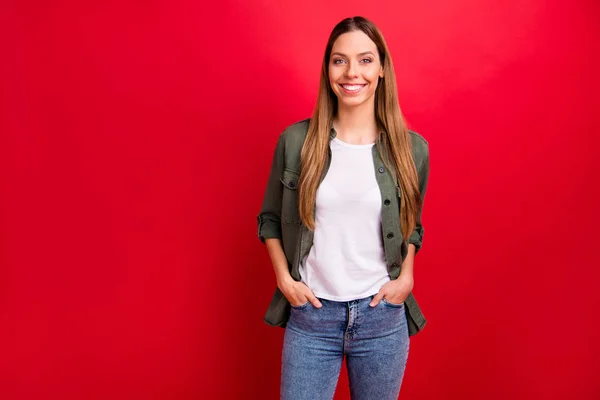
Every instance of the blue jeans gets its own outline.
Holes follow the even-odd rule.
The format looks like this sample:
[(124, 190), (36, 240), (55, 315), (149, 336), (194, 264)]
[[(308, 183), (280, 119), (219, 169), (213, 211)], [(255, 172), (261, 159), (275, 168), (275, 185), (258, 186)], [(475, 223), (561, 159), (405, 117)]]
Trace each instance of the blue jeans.
[(335, 391), (344, 356), (346, 357), (351, 396), (352, 400), (396, 400), (399, 394), (409, 351), (409, 336), (404, 304), (391, 304), (384, 300), (374, 307), (368, 306), (374, 295), (366, 298), (350, 301), (338, 302), (319, 298), (322, 304), (322, 308), (316, 308), (310, 303), (292, 307), (290, 316), (285, 329), (282, 357), (281, 400), (332, 400)]

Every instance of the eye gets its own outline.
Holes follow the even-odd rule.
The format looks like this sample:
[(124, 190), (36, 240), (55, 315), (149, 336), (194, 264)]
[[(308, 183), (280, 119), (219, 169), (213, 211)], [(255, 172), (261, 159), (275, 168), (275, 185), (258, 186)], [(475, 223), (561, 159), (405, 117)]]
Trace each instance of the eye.
[(367, 63), (371, 63), (373, 60), (370, 58), (365, 58), (360, 61)]
[(340, 64), (344, 62), (344, 60), (342, 59), (334, 59), (333, 62), (335, 64)]

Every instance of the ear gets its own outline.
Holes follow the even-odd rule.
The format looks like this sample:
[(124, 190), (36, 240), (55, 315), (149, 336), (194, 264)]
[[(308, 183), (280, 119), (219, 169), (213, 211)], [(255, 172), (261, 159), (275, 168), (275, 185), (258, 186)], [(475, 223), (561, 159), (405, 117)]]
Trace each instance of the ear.
[(379, 77), (383, 79), (384, 77), (384, 71), (382, 66), (380, 69)]

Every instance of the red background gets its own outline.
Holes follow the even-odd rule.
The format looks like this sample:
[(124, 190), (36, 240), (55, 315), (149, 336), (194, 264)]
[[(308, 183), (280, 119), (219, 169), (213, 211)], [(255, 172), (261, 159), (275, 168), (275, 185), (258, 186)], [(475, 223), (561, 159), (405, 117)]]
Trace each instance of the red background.
[[(276, 283), (266, 251), (256, 237), (256, 221), (277, 135), (289, 124), (309, 116), (316, 96), (321, 57), (330, 29), (345, 16), (363, 15), (375, 21), (384, 32), (395, 61), (401, 103), (411, 127), (430, 140), (431, 172), (423, 218), (426, 231), (423, 249), (417, 256), (415, 293), (429, 321), (425, 330), (413, 338), (401, 399), (600, 399), (599, 335), (598, 176), (600, 10), (595, 0), (564, 1), (516, 0), (501, 2), (470, 0), (415, 2), (305, 1), (300, 4), (264, 1), (136, 1), (78, 2), (4, 2), (0, 7), (0, 398), (5, 399), (277, 399), (283, 329), (269, 327), (261, 321)], [(350, 398), (344, 368), (335, 399)]]

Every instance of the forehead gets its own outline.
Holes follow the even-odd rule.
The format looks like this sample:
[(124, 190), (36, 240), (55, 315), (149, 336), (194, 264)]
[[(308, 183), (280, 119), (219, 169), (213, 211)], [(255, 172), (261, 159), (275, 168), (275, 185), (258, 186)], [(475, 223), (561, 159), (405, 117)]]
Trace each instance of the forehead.
[(376, 56), (377, 52), (377, 45), (363, 32), (359, 30), (345, 33), (339, 36), (334, 43), (332, 49), (332, 53), (337, 52), (342, 53), (349, 56), (369, 51), (373, 52)]

